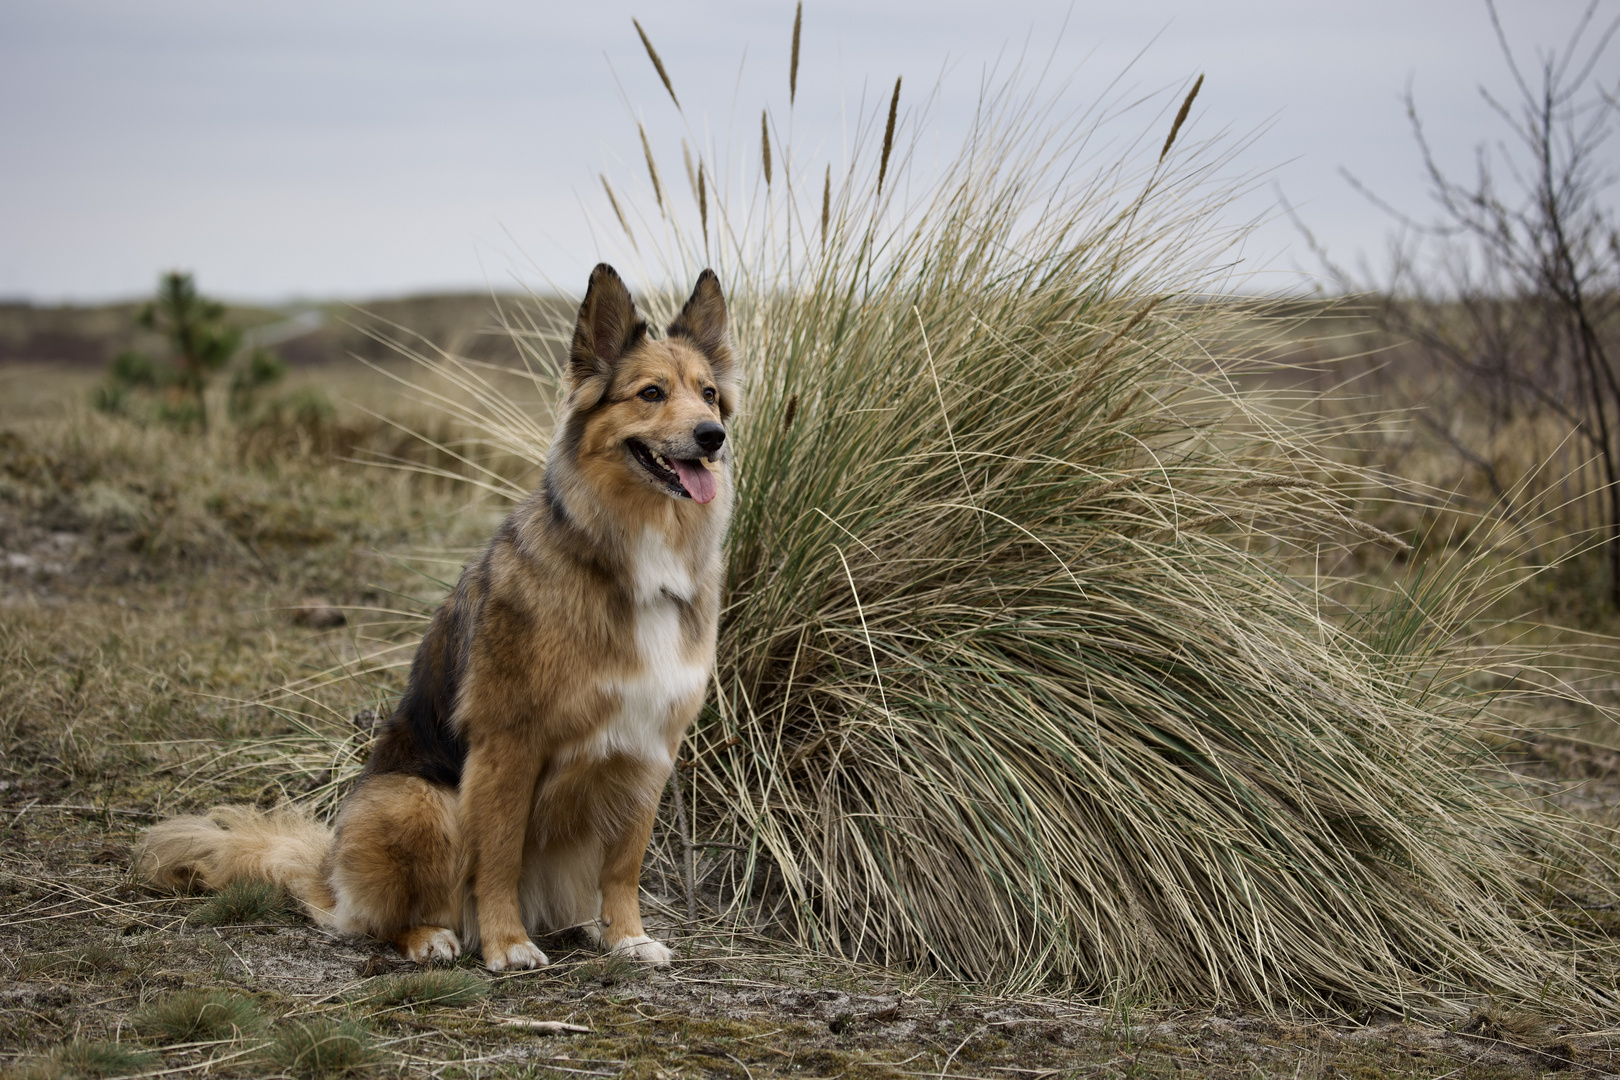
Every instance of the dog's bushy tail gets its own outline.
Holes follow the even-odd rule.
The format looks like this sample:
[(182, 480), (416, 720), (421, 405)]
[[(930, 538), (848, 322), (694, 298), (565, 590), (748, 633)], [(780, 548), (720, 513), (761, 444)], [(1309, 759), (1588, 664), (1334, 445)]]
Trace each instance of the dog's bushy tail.
[(280, 887), (301, 903), (312, 919), (321, 924), (331, 923), (334, 902), (321, 868), (332, 841), (332, 830), (297, 808), (284, 805), (266, 812), (251, 806), (216, 806), (205, 815), (181, 816), (164, 821), (146, 831), (134, 860), (135, 873), (156, 887), (186, 891), (217, 890), (241, 880), (268, 882)]

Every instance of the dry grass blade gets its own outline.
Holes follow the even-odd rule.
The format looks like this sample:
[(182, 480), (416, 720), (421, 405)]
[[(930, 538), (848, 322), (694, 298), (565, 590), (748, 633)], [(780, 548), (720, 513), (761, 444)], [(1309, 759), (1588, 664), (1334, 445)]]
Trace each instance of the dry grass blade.
[(679, 109), (680, 105), (662, 60), (639, 21), (633, 18), (632, 22), (640, 38), (653, 65), (672, 101)]
[(792, 34), (790, 65), (790, 106), (796, 101), (796, 93), (797, 75), (799, 64), (802, 21), (802, 0), (796, 6), (795, 18)]
[(901, 88), (902, 77), (897, 77), (890, 103), (884, 133), (877, 184), (877, 194), (881, 195), (884, 182), (887, 173), (893, 145), (893, 138), (896, 124), (898, 104)]
[(681, 142), (685, 169), (689, 183), (689, 188), (694, 199), (698, 199), (698, 179), (689, 147), (684, 137)]
[(771, 149), (767, 111), (762, 111), (761, 124), (761, 145), (763, 172), (768, 187), (772, 181), (772, 162)]
[(1178, 134), (1190, 111), (1192, 105), (1201, 88), (1205, 76), (1201, 73), (1197, 78), (1193, 86), (1183, 101), (1175, 117), (1170, 131), (1159, 156), (1161, 164), (1172, 147)]

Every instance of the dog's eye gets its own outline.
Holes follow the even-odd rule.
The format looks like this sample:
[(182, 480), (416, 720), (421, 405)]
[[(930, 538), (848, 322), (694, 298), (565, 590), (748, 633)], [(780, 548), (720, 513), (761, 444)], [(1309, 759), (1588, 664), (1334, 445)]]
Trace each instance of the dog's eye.
[(664, 395), (661, 389), (657, 385), (645, 387), (638, 395), (644, 400), (651, 402), (656, 402), (662, 399)]
[(708, 403), (714, 403), (717, 396), (715, 388), (705, 388), (703, 391), (703, 399)]

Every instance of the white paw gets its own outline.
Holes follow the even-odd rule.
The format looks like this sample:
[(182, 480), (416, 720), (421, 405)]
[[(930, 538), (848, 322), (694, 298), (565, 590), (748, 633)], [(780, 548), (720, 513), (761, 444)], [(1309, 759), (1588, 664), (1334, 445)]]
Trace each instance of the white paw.
[(485, 966), (492, 971), (518, 970), (549, 966), (549, 961), (545, 954), (533, 943), (525, 940), (505, 947), (485, 951)]
[(673, 955), (667, 946), (645, 935), (623, 938), (612, 946), (611, 952), (616, 955), (625, 955), (656, 967), (668, 967)]
[(429, 934), (412, 943), (406, 951), (406, 959), (421, 964), (437, 961), (453, 962), (460, 956), (461, 948), (459, 940), (454, 932), (446, 928), (436, 928)]

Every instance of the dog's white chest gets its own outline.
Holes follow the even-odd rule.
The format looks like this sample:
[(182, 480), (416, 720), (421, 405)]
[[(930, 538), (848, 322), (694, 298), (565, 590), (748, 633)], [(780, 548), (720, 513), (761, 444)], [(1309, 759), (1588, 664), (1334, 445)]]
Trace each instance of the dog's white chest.
[(693, 598), (695, 590), (692, 572), (686, 563), (667, 544), (657, 532), (649, 528), (643, 534), (633, 554), (631, 571), (637, 603), (644, 609), (673, 598), (689, 603)]
[(704, 653), (703, 649), (689, 650), (682, 627), (681, 606), (691, 600), (694, 590), (691, 572), (650, 532), (642, 545), (634, 568), (636, 600), (634, 635), (638, 665), (635, 674), (611, 679), (604, 688), (617, 698), (617, 709), (593, 742), (596, 757), (624, 754), (669, 767), (668, 728), (676, 710), (703, 693), (708, 676), (707, 664), (689, 661), (689, 652)]

